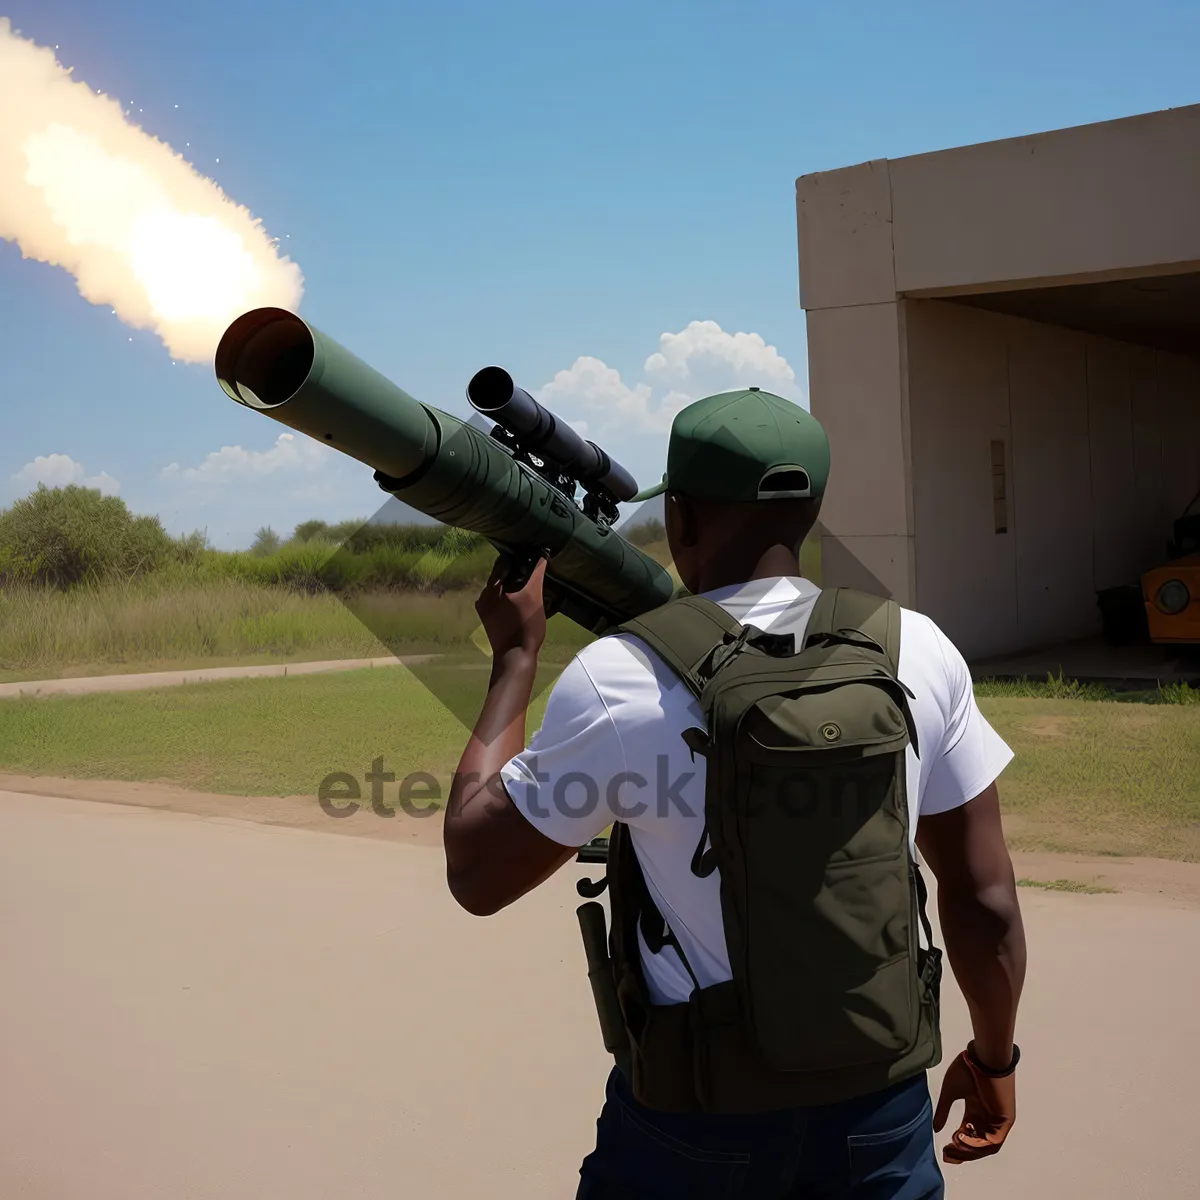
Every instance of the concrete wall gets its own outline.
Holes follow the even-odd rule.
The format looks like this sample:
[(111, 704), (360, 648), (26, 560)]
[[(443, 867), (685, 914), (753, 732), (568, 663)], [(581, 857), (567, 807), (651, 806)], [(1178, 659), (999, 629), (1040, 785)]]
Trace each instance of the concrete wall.
[(837, 584), (890, 595), (909, 607), (914, 604), (913, 521), (904, 390), (902, 305), (895, 303), (818, 310), (808, 314), (811, 410), (824, 426), (830, 441), (832, 466), (820, 520), (827, 533), (821, 540), (823, 579)]
[[(1172, 520), (1200, 487), (1200, 362), (943, 301), (910, 300), (903, 303), (915, 585), (909, 601), (944, 627), (969, 658), (1043, 644), (1099, 629), (1095, 589), (1136, 580), (1141, 571), (1161, 558)], [(995, 533), (991, 444), (1003, 440), (1007, 450), (1008, 533)]]
[(831, 443), (832, 471), (822, 509), (822, 577), (829, 582), (890, 595), (909, 607), (915, 603), (913, 516), (905, 388), (903, 306), (897, 302), (893, 268), (890, 193), (886, 161), (802, 179), (797, 182), (802, 301), (807, 311), (810, 410), (824, 425)]

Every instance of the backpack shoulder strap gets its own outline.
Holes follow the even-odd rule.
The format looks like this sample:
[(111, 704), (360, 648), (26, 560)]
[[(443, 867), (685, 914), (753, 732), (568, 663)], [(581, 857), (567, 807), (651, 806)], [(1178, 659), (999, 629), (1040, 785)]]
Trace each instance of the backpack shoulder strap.
[(893, 675), (898, 674), (900, 649), (901, 607), (893, 600), (846, 588), (832, 588), (823, 590), (817, 600), (805, 634), (805, 641), (817, 634), (854, 630), (875, 642), (885, 650)]
[(688, 595), (673, 600), (615, 628), (612, 633), (627, 632), (646, 642), (687, 685), (698, 697), (704, 685), (698, 671), (714, 648), (741, 631), (742, 626), (719, 605), (702, 597)]

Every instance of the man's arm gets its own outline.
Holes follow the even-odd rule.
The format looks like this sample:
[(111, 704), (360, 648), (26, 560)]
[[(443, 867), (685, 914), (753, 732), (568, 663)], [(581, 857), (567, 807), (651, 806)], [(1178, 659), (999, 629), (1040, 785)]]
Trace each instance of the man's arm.
[(968, 803), (944, 812), (919, 818), (916, 843), (938, 883), (938, 911), (948, 959), (969, 1007), (975, 1039), (974, 1052), (983, 1065), (1002, 1071), (1012, 1059), (1017, 1008), (1026, 972), (1026, 945), (1013, 868), (1003, 835), (997, 787), (994, 783)]
[(938, 881), (938, 907), (948, 960), (967, 1002), (975, 1035), (968, 1047), (950, 1062), (943, 1076), (933, 1121), (934, 1132), (942, 1131), (957, 1100), (964, 1103), (962, 1118), (942, 1152), (943, 1162), (956, 1165), (995, 1154), (1003, 1147), (1016, 1119), (1016, 1085), (1013, 1041), (1018, 1004), (1025, 979), (1026, 949), (1013, 869), (1003, 835), (996, 781), (1013, 754), (979, 711), (970, 672), (960, 652), (933, 623), (913, 615), (915, 635), (932, 634), (939, 648), (945, 678), (939, 680), (932, 655), (924, 664), (933, 672), (928, 686), (946, 715), (942, 745), (929, 764), (921, 798), (916, 843)]
[(504, 786), (500, 769), (525, 747), (527, 712), (537, 671), (538, 654), (546, 633), (542, 589), (545, 565), (544, 559), (521, 591), (507, 594), (502, 588), (503, 561), (498, 563), (476, 606), (493, 649), (493, 664), (487, 696), (461, 759), (450, 789), (443, 832), (449, 889), (460, 905), (474, 915), (492, 915), (538, 885), (571, 859), (576, 851), (546, 837), (515, 807)]

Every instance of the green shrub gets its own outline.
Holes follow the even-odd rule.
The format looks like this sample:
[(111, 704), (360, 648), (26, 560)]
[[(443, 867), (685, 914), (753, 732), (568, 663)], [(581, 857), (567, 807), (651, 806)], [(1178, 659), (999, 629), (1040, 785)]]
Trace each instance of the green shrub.
[(263, 526), (256, 532), (250, 552), (259, 557), (268, 557), (278, 552), (282, 545), (282, 539), (270, 526)]
[(444, 544), (457, 552), (471, 548), (484, 541), (479, 535), (441, 525), (379, 525), (361, 524), (338, 539), (343, 549), (351, 553), (362, 554), (384, 547), (423, 553)]
[(317, 539), (326, 540), (331, 540), (328, 535), (329, 525), (323, 520), (310, 520), (297, 525), (293, 533), (291, 541), (300, 543), (309, 542)]
[(11, 585), (20, 583), (62, 588), (114, 579), (130, 579), (153, 572), (170, 560), (176, 545), (156, 517), (132, 516), (123, 500), (77, 485), (52, 489), (42, 485), (0, 515), (0, 578)]
[(444, 554), (451, 556), (464, 555), (482, 548), (487, 549), (487, 541), (477, 534), (451, 526), (444, 528), (442, 535), (437, 544), (438, 550)]
[(1187, 681), (1181, 681), (1158, 686), (1159, 702), (1168, 704), (1185, 705), (1200, 704), (1200, 687), (1192, 687)]
[(326, 586), (335, 591), (367, 590), (380, 591), (413, 590), (440, 592), (480, 586), (489, 574), (496, 552), (485, 542), (472, 543), (461, 538), (449, 538), (428, 547), (379, 544), (358, 553), (350, 553), (343, 549), (334, 552), (323, 565), (323, 577)]
[(199, 561), (202, 554), (211, 548), (205, 531), (198, 530), (174, 540), (174, 557), (175, 561), (188, 567), (194, 567)]
[(490, 571), (496, 552), (485, 542), (470, 535), (458, 538), (448, 537), (428, 548), (380, 544), (356, 554), (319, 539), (303, 542), (291, 541), (269, 556), (260, 556), (250, 551), (226, 552), (204, 549), (190, 565), (191, 577), (202, 583), (232, 581), (260, 587), (277, 587), (304, 593), (326, 591), (338, 594), (360, 591), (429, 591), (437, 593), (481, 586)]

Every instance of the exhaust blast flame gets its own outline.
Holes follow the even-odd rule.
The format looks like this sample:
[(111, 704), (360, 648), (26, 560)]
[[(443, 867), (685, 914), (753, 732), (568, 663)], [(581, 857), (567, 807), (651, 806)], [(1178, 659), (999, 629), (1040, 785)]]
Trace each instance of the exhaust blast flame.
[(0, 236), (17, 244), (23, 256), (62, 267), (75, 277), (80, 293), (92, 303), (109, 307), (130, 327), (154, 330), (175, 360), (210, 362), (224, 329), (241, 313), (260, 306), (297, 310), (304, 287), (299, 267), (280, 254), (261, 223), (167, 145), (129, 121), (118, 102), (73, 79), (50, 50), (21, 37), (0, 17)]

